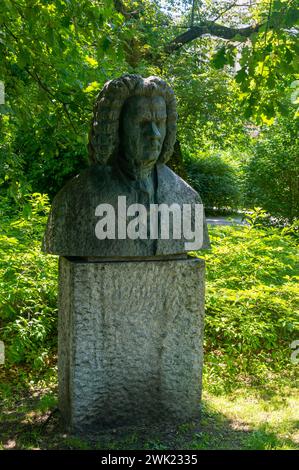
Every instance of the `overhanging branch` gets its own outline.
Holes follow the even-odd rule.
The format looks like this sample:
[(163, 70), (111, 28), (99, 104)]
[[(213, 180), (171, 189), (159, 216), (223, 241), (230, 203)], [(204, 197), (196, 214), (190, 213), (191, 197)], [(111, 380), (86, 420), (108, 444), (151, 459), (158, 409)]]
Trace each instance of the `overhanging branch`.
[(251, 26), (243, 28), (238, 28), (228, 27), (215, 23), (211, 21), (206, 21), (206, 22), (192, 27), (185, 32), (176, 37), (173, 41), (166, 45), (165, 50), (167, 53), (171, 53), (177, 50), (184, 45), (204, 35), (210, 35), (229, 40), (233, 40), (235, 39), (238, 41), (245, 40), (253, 33), (258, 31), (261, 25)]

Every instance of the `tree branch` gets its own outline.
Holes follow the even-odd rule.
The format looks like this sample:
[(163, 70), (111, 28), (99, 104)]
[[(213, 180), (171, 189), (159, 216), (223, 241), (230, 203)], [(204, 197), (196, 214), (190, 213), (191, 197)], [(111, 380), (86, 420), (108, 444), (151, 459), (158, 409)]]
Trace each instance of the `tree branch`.
[(121, 0), (113, 0), (114, 7), (117, 12), (121, 13), (124, 17), (129, 18), (139, 17), (138, 16), (140, 12), (141, 14), (142, 9), (140, 8), (139, 10), (131, 11), (129, 12), (123, 4)]
[[(53, 103), (53, 99), (54, 100), (58, 102), (62, 105), (64, 112), (75, 134), (78, 134), (78, 132), (74, 125), (67, 107), (67, 103), (57, 97), (54, 92), (52, 92), (50, 88), (42, 81), (35, 70), (32, 71), (28, 66), (25, 66), (24, 69), (31, 78), (36, 82), (37, 82), (38, 86), (46, 92), (49, 100)], [(14, 38), (18, 45), (19, 45), (19, 39), (15, 35), (7, 26), (4, 22), (3, 24), (4, 26), (10, 35)]]
[(78, 130), (76, 129), (74, 125), (67, 107), (67, 103), (66, 103), (58, 98), (42, 81), (38, 75), (34, 70), (34, 72), (30, 71), (29, 67), (25, 67), (25, 69), (30, 76), (38, 83), (39, 87), (43, 89), (48, 95), (48, 97), (53, 104), (53, 99), (61, 104), (69, 122), (75, 134), (78, 134)]
[(213, 22), (215, 22), (220, 18), (226, 13), (236, 6), (237, 2), (238, 1), (234, 1), (233, 3), (227, 6), (224, 10), (220, 12), (216, 18), (213, 18)]
[(195, 0), (193, 0), (192, 5), (191, 18), (191, 22), (190, 27), (192, 28), (194, 24), (194, 20), (195, 8)]
[(243, 39), (245, 41), (252, 33), (257, 32), (262, 25), (251, 26), (243, 28), (239, 28), (227, 27), (216, 23), (212, 21), (205, 21), (204, 23), (194, 26), (178, 36), (168, 44), (165, 46), (165, 50), (167, 53), (171, 53), (177, 50), (184, 45), (204, 35), (209, 35), (218, 37), (229, 40), (232, 40), (237, 37), (238, 42)]

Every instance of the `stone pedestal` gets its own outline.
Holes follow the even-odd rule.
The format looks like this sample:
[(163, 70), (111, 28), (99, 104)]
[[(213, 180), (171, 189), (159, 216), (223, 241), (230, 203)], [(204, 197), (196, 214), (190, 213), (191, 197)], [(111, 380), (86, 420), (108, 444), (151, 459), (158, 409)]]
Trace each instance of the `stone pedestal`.
[(198, 418), (201, 394), (202, 352), (204, 305), (204, 260), (195, 259), (143, 261), (79, 262), (60, 257), (59, 300), (59, 406), (68, 429), (77, 432), (136, 424), (148, 424), (159, 421), (180, 423)]

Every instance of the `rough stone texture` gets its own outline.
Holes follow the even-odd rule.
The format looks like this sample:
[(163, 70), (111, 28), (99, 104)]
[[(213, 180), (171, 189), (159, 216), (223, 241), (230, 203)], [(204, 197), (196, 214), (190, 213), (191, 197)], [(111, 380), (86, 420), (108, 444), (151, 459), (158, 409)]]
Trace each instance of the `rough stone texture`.
[(202, 350), (204, 306), (204, 261), (196, 259), (159, 261), (97, 262), (91, 263), (81, 262), (60, 258), (59, 335), (59, 406), (69, 429), (76, 432), (133, 424), (148, 424), (159, 421), (183, 422), (198, 418), (201, 392)]

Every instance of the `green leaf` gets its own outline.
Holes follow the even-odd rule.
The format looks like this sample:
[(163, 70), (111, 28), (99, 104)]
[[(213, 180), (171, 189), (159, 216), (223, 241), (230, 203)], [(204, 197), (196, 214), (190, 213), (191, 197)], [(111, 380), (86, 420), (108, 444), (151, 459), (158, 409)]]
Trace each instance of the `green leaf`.
[(224, 65), (227, 64), (226, 49), (224, 46), (220, 48), (213, 57), (212, 60), (212, 64), (216, 69), (220, 69), (223, 68)]
[(291, 8), (285, 13), (284, 20), (284, 24), (289, 27), (293, 26), (297, 24), (299, 19), (299, 9)]
[(248, 77), (246, 72), (244, 68), (241, 68), (237, 73), (235, 76), (235, 79), (237, 83), (241, 83), (246, 81)]
[(286, 48), (285, 57), (287, 63), (288, 63), (292, 62), (294, 55), (293, 51), (292, 51), (288, 48)]

